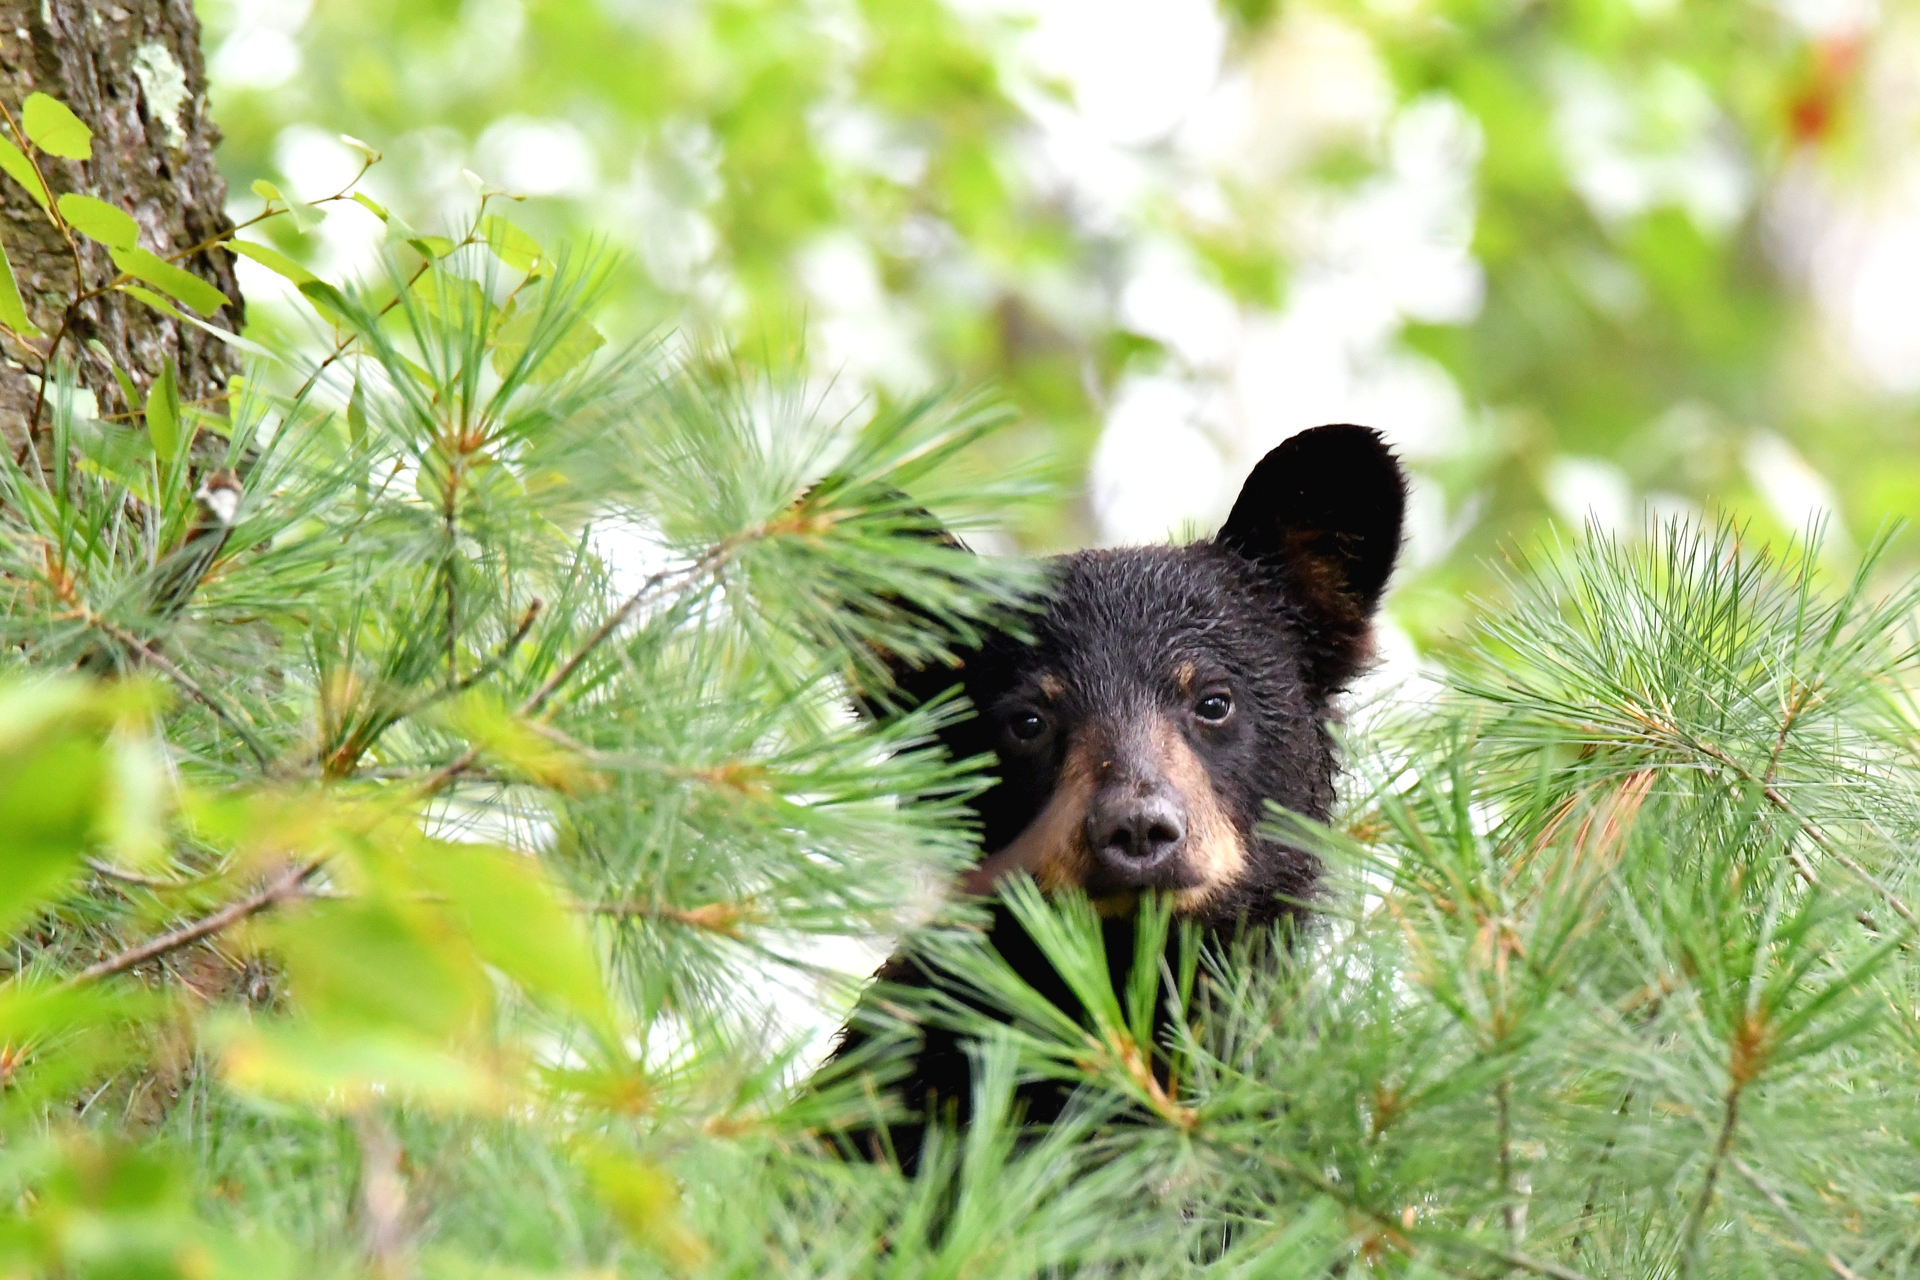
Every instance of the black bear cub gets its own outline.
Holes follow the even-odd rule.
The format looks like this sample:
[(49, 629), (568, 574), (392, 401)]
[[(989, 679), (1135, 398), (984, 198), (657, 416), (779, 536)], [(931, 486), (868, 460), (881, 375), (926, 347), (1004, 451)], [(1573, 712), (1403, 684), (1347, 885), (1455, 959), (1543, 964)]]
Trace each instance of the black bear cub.
[[(1299, 914), (1314, 891), (1319, 868), (1309, 855), (1263, 838), (1258, 830), (1267, 800), (1325, 819), (1334, 797), (1335, 753), (1327, 726), (1331, 700), (1369, 660), (1371, 621), (1399, 550), (1405, 494), (1404, 474), (1377, 432), (1336, 424), (1302, 432), (1275, 448), (1255, 467), (1216, 537), (1189, 545), (1089, 551), (1058, 557), (1027, 643), (1002, 634), (963, 656), (959, 666), (899, 671), (899, 698), (910, 705), (960, 685), (977, 714), (948, 728), (943, 742), (956, 759), (992, 753), (998, 781), (976, 799), (984, 857), (960, 887), (985, 895), (1001, 877), (1023, 869), (1045, 890), (1076, 886), (1101, 903), (1109, 955), (1122, 967), (1132, 955), (1129, 908), (1144, 890), (1171, 893), (1176, 913), (1217, 935)], [(951, 1032), (929, 1027), (899, 1088), (906, 1107), (924, 1117), (968, 1112), (971, 1061), (964, 1043)], [(1064, 983), (1004, 907), (994, 906), (989, 942), (1032, 984), (1069, 1011), (1080, 1012)], [(860, 1153), (917, 1165), (922, 1131), (918, 1122), (848, 1136)], [(1060, 1086), (1033, 1085), (1021, 1095), (1029, 1122), (1054, 1120), (1067, 1101)], [(880, 975), (895, 984), (935, 981), (911, 960), (895, 960)], [(855, 1021), (838, 1050), (842, 1056), (866, 1039)]]

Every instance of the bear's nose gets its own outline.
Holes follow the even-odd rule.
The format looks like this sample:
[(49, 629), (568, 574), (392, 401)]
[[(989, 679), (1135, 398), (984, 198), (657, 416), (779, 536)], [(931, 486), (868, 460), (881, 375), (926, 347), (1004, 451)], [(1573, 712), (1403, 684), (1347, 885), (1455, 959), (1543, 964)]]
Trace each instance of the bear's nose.
[(1108, 789), (1095, 796), (1086, 820), (1086, 839), (1096, 859), (1110, 872), (1126, 880), (1135, 880), (1168, 861), (1181, 847), (1187, 831), (1186, 815), (1175, 797), (1160, 789), (1129, 793)]

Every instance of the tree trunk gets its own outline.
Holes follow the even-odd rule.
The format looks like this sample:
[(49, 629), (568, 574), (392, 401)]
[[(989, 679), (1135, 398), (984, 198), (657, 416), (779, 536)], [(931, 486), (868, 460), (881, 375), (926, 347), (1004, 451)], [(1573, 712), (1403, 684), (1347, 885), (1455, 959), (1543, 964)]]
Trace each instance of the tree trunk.
[[(73, 191), (103, 200), (129, 213), (140, 226), (140, 245), (164, 257), (232, 230), (224, 211), (226, 186), (212, 159), (219, 133), (208, 117), (199, 26), (190, 0), (0, 0), (0, 100), (18, 123), (26, 95), (40, 91), (64, 102), (93, 132), (91, 160), (76, 162), (42, 154), (38, 162), (54, 197)], [(192, 326), (168, 318), (123, 293), (110, 292), (66, 310), (76, 291), (74, 253), (22, 186), (0, 176), (0, 231), (28, 314), (46, 334), (26, 350), (9, 341), (0, 370), (0, 436), (16, 451), (29, 432), (45, 429), (46, 409), (34, 423), (39, 374), (49, 346), (64, 330), (57, 355), (74, 366), (81, 384), (93, 392), (103, 414), (127, 410), (112, 370), (116, 365), (144, 389), (169, 360), (176, 366), (183, 401), (217, 397), (240, 367), (231, 349)], [(208, 321), (237, 332), (242, 323), (242, 304), (228, 254), (202, 251), (176, 264), (212, 283), (232, 301)], [(118, 274), (104, 247), (77, 237), (82, 277), (90, 289)]]

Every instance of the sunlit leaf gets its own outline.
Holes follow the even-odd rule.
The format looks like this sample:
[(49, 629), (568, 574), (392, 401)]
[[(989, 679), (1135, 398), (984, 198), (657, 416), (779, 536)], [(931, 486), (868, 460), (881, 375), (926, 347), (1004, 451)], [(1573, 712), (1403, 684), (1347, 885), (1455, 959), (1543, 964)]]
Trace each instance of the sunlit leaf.
[(567, 910), (535, 859), (479, 846), (438, 845), (417, 859), (416, 872), (427, 885), (444, 897), (483, 960), (507, 975), (534, 995), (556, 999), (576, 1013), (597, 1019), (606, 1017), (604, 987), (580, 918)]
[(652, 1249), (678, 1270), (691, 1270), (705, 1261), (710, 1250), (685, 1220), (680, 1191), (674, 1179), (662, 1169), (600, 1143), (584, 1143), (577, 1155), (597, 1195), (632, 1239)]
[(235, 254), (252, 260), (282, 276), (297, 286), (316, 280), (316, 276), (291, 258), (270, 247), (236, 238), (225, 242), (223, 246)]
[(286, 211), (297, 229), (304, 234), (312, 232), (326, 219), (328, 212), (324, 207), (295, 200), (289, 200), (286, 204)]
[(86, 236), (113, 249), (131, 250), (137, 242), (138, 226), (132, 217), (118, 207), (88, 196), (69, 193), (60, 196), (55, 205), (69, 225)]
[(49, 195), (43, 182), (27, 156), (9, 140), (0, 136), (0, 169), (20, 183), (43, 210), (49, 208)]
[(41, 92), (28, 94), (23, 105), (22, 123), (29, 140), (42, 151), (68, 159), (86, 160), (91, 158), (91, 130), (63, 103)]
[(502, 1082), (482, 1064), (409, 1032), (403, 1027), (346, 1030), (294, 1022), (271, 1024), (221, 1017), (210, 1026), (208, 1039), (215, 1051), (223, 1079), (238, 1090), (302, 1104), (324, 1111), (346, 1111), (378, 1099), (404, 1100), (436, 1109), (455, 1111), (496, 1110), (508, 1097)]
[(539, 732), (532, 724), (503, 704), (496, 695), (475, 691), (454, 702), (440, 714), (448, 726), (470, 740), (483, 756), (515, 774), (564, 791), (576, 791), (592, 786), (596, 776), (580, 755)]
[[(535, 384), (551, 382), (570, 372), (606, 343), (605, 337), (590, 323), (583, 319), (559, 322), (567, 326), (557, 341), (548, 336), (546, 352), (526, 375)], [(538, 310), (529, 308), (510, 316), (497, 331), (492, 357), (494, 369), (504, 377), (523, 359), (542, 320)], [(545, 323), (554, 324), (556, 320), (549, 318)]]
[(149, 390), (144, 409), (144, 416), (149, 434), (159, 458), (170, 461), (178, 455), (184, 443), (182, 436), (183, 425), (177, 382), (171, 362), (164, 364)]
[(78, 686), (47, 682), (38, 686), (17, 684), (0, 691), (0, 929), (6, 929), (70, 877), (101, 826), (101, 809), (107, 771), (100, 734), (82, 719), (85, 704)]
[(273, 351), (238, 334), (222, 329), (178, 308), (161, 296), (139, 286), (127, 284), (119, 286), (120, 290), (170, 318), (195, 328), (223, 343), (256, 358), (277, 362), (279, 358)]
[(362, 900), (316, 903), (263, 925), (262, 934), (286, 965), (291, 993), (302, 1011), (331, 1025), (400, 1030), (440, 1039), (478, 1030), (491, 1004), (491, 990), (465, 942), (439, 919), (439, 913), (428, 904)]
[(104, 844), (124, 861), (136, 866), (157, 862), (165, 847), (165, 816), (168, 778), (166, 758), (153, 737), (124, 726), (110, 737), (107, 746), (108, 769), (101, 822)]
[(118, 268), (130, 276), (145, 282), (203, 315), (208, 315), (228, 304), (228, 300), (222, 292), (196, 275), (165, 261), (146, 249), (137, 247), (129, 249), (109, 249), (110, 255)]
[(20, 335), (28, 337), (38, 337), (42, 333), (29, 318), (17, 287), (11, 264), (5, 253), (4, 246), (0, 246), (0, 324)]
[(531, 271), (544, 255), (540, 245), (532, 236), (498, 215), (489, 215), (481, 220), (479, 229), (490, 250), (502, 263), (516, 270)]

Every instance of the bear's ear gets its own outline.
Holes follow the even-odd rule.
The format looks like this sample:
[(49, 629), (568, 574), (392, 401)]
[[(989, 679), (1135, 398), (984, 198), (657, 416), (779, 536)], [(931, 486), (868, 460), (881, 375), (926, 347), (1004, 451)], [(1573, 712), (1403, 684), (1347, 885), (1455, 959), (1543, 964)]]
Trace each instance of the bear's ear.
[(1399, 550), (1407, 485), (1400, 465), (1378, 432), (1355, 425), (1326, 425), (1298, 433), (1268, 453), (1252, 471), (1215, 542), (1280, 574), (1312, 626), (1324, 630), (1323, 676), (1331, 686), (1346, 680), (1364, 660), (1369, 622), (1385, 588)]

